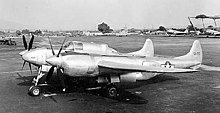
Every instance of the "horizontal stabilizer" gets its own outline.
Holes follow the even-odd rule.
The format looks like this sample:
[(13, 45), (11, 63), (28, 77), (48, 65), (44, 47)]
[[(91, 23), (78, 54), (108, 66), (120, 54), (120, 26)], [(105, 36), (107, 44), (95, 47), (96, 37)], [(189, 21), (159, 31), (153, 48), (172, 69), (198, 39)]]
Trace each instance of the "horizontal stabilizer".
[(145, 72), (160, 73), (183, 73), (196, 72), (199, 70), (188, 69), (172, 68), (159, 67), (147, 66), (137, 65), (129, 64), (125, 64), (113, 62), (107, 61), (100, 61), (98, 64), (99, 67), (107, 68), (117, 70), (126, 71), (141, 72)]

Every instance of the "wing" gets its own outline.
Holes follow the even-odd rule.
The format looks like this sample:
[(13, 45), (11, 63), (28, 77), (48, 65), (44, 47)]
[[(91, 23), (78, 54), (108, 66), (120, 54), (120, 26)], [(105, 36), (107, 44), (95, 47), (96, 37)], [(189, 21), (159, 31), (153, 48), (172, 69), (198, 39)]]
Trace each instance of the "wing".
[(135, 65), (129, 64), (118, 63), (109, 61), (108, 61), (100, 61), (98, 64), (99, 67), (111, 69), (125, 71), (141, 72), (146, 72), (161, 73), (184, 73), (197, 72), (198, 70), (189, 69), (173, 68), (156, 67), (150, 66)]

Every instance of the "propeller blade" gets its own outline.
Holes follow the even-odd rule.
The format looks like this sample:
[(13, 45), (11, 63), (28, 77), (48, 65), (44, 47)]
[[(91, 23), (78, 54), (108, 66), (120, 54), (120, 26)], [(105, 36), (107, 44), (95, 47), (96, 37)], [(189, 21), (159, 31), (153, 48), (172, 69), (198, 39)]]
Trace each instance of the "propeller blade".
[(61, 85), (64, 92), (66, 87), (65, 85), (64, 78), (64, 77), (63, 73), (62, 73), (60, 68), (57, 68), (57, 73), (61, 81)]
[(59, 53), (60, 54), (63, 47), (64, 41), (65, 43), (66, 37), (63, 42), (59, 51), (57, 55), (57, 57), (59, 57)]
[(54, 71), (54, 66), (52, 66), (49, 71), (46, 77), (46, 80), (44, 81), (48, 82), (50, 79)]
[(26, 62), (25, 60), (23, 63), (22, 69), (21, 69), (22, 71)]
[(32, 35), (32, 37), (29, 43), (29, 46), (28, 51), (32, 48), (34, 37), (34, 35)]
[(29, 66), (31, 73), (32, 76), (32, 72), (31, 63), (29, 63)]
[(24, 48), (27, 49), (27, 44), (25, 36), (24, 35), (22, 36)]
[(52, 45), (50, 38), (48, 37), (49, 42), (51, 47), (52, 53), (54, 55), (55, 55)]

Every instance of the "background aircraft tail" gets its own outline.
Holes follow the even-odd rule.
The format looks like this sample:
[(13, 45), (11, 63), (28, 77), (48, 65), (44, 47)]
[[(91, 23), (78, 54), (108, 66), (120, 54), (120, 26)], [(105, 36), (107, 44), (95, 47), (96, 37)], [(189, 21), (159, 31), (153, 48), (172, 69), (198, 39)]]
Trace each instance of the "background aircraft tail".
[(199, 62), (202, 63), (202, 56), (203, 58), (202, 48), (199, 40), (195, 40), (193, 43), (193, 44), (189, 52), (185, 55), (178, 57), (174, 58), (177, 59), (190, 60), (194, 60)]
[(189, 31), (187, 28), (184, 32), (184, 33), (188, 33)]
[(153, 43), (151, 39), (146, 39), (144, 46), (142, 47), (143, 48), (135, 52), (128, 53), (128, 54), (137, 55), (135, 56), (140, 56), (153, 57), (154, 55), (154, 48)]

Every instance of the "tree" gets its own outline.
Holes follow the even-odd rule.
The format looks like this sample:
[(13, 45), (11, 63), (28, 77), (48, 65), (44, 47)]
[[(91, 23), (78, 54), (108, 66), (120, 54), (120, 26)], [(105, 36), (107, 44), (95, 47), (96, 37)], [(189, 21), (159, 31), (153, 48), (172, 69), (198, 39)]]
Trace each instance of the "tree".
[(6, 32), (0, 31), (0, 35), (4, 35), (5, 33)]
[(166, 31), (166, 28), (162, 26), (159, 26), (159, 29), (157, 30), (162, 31)]
[(37, 35), (42, 34), (42, 31), (40, 30), (35, 30), (34, 34)]
[(194, 27), (192, 25), (188, 25), (187, 28), (189, 31), (195, 31)]
[(113, 31), (111, 28), (110, 30), (110, 28), (107, 24), (103, 22), (104, 23), (99, 24), (98, 27), (98, 31), (102, 32), (103, 33), (109, 33)]
[(20, 30), (16, 30), (16, 34), (19, 35), (21, 35), (21, 31)]
[(25, 30), (22, 30), (22, 34), (29, 34), (31, 32), (27, 29), (23, 29)]

